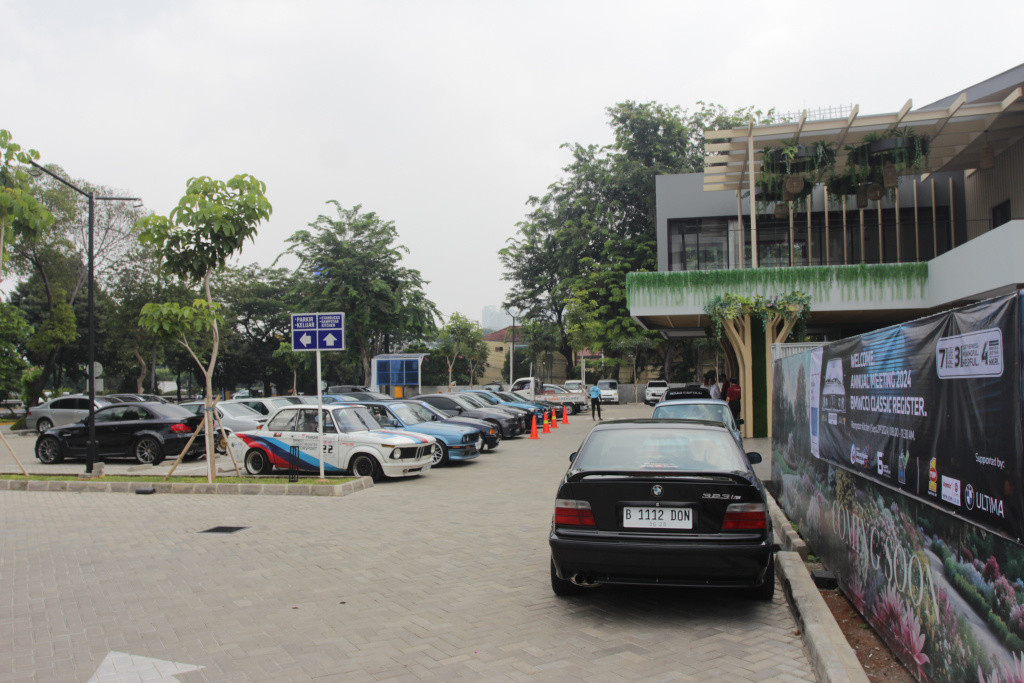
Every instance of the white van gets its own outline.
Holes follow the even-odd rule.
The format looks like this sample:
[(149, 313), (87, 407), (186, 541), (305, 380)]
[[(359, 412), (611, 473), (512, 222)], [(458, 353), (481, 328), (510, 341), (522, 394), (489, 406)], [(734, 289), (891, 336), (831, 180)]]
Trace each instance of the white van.
[(597, 382), (597, 386), (600, 391), (600, 399), (601, 403), (611, 403), (620, 404), (618, 385), (618, 381), (609, 379), (604, 379)]

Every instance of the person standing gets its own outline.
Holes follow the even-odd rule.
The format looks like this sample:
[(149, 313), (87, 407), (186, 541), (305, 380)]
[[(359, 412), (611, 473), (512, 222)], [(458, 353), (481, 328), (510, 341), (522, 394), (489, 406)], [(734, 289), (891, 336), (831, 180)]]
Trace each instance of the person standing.
[(712, 378), (710, 380), (709, 388), (712, 399), (717, 400), (721, 399), (721, 391), (718, 384), (716, 379)]
[(732, 378), (732, 380), (726, 397), (734, 419), (739, 419), (740, 411), (741, 393), (741, 389), (737, 378)]
[[(601, 415), (600, 390), (597, 385), (592, 385), (589, 390), (589, 395), (591, 403), (592, 415), (592, 421), (596, 419), (600, 420), (603, 419)], [(596, 412), (596, 418), (595, 417), (595, 410)]]

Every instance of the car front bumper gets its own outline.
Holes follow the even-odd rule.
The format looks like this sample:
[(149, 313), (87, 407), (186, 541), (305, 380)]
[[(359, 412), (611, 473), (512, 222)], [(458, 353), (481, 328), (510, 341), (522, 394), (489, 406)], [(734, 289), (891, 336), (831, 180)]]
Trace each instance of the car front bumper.
[(567, 580), (577, 573), (598, 583), (649, 585), (748, 587), (761, 585), (771, 560), (772, 546), (769, 540), (721, 542), (709, 541), (626, 541), (607, 539), (592, 540), (565, 536), (553, 531), (548, 538), (558, 578)]
[(481, 438), (475, 442), (470, 444), (461, 444), (457, 446), (449, 446), (449, 454), (448, 456), (450, 461), (460, 461), (473, 459), (479, 456), (483, 441)]
[(425, 473), (431, 468), (432, 462), (430, 456), (416, 460), (386, 461), (381, 468), (384, 476), (390, 478), (396, 478), (413, 476)]

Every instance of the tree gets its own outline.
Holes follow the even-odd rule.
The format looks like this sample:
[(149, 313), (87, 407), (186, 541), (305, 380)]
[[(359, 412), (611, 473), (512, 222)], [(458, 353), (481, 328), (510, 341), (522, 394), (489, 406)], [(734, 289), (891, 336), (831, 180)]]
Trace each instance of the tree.
[[(210, 285), (212, 272), (224, 267), (228, 258), (241, 250), (247, 240), (254, 240), (259, 224), (269, 218), (273, 208), (265, 196), (266, 184), (249, 175), (239, 174), (225, 182), (206, 177), (191, 178), (187, 184), (186, 193), (167, 217), (152, 215), (140, 220), (140, 241), (156, 246), (168, 272), (191, 283), (201, 283), (206, 299), (195, 299), (190, 307), (175, 302), (146, 304), (142, 310), (139, 323), (147, 332), (177, 339), (199, 367), (205, 380), (205, 437), (208, 466), (208, 480), (212, 482), (216, 476), (214, 461), (213, 385), (212, 380), (219, 349), (220, 304), (213, 301)], [(193, 339), (210, 334), (211, 346), (208, 361), (204, 363), (195, 352)]]
[(436, 331), (437, 308), (423, 293), (424, 282), (419, 271), (401, 265), (403, 253), (409, 253), (405, 247), (395, 244), (398, 236), (394, 223), (383, 219), (373, 212), (363, 212), (360, 204), (346, 210), (338, 201), (327, 202), (335, 208), (336, 216), (321, 215), (309, 225), (310, 229), (298, 231), (288, 238), (288, 252), (298, 257), (300, 263), (296, 271), (295, 295), (314, 311), (343, 311), (346, 315), (346, 352), (330, 355), (354, 354), (362, 365), (363, 383), (371, 377), (371, 359), (376, 355), (432, 335)]
[(32, 193), (30, 178), (24, 167), (39, 159), (39, 153), (33, 149), (24, 150), (17, 143), (13, 142), (11, 133), (0, 128), (0, 282), (3, 281), (4, 263), (8, 255), (5, 250), (7, 244), (36, 235), (53, 224), (54, 218)]
[(22, 313), (11, 304), (3, 303), (0, 307), (0, 397), (6, 398), (11, 392), (21, 392), (21, 378), (28, 365), (18, 348), (20, 342), (30, 335), (31, 329)]
[(449, 319), (441, 328), (438, 334), (438, 346), (436, 353), (444, 357), (448, 370), (448, 387), (453, 386), (453, 370), (457, 360), (468, 356), (470, 349), (480, 348), (474, 344), (478, 340), (482, 344), (482, 332), (477, 324), (469, 320), (460, 313), (453, 313)]
[(488, 360), (490, 351), (486, 343), (483, 339), (483, 331), (480, 330), (481, 336), (473, 340), (469, 347), (464, 354), (468, 364), (470, 377), (469, 384), (474, 386), (476, 377), (488, 366)]
[(278, 348), (273, 352), (273, 357), (283, 362), (292, 372), (292, 385), (291, 394), (298, 394), (297, 383), (298, 374), (299, 370), (309, 370), (311, 364), (312, 354), (308, 352), (302, 352), (294, 351), (290, 342), (286, 341), (281, 341)]
[(563, 178), (551, 185), (545, 195), (527, 200), (532, 210), (518, 226), (520, 232), (498, 253), (505, 269), (505, 278), (514, 283), (505, 303), (523, 308), (528, 318), (549, 321), (559, 328), (561, 339), (560, 351), (571, 362), (571, 345), (563, 314), (573, 297), (587, 302), (594, 314), (595, 339), (606, 342), (636, 337), (642, 332), (627, 311), (625, 275), (630, 272), (656, 269), (657, 251), (655, 229), (655, 176), (663, 174), (694, 172), (704, 169), (704, 130), (734, 127), (752, 119), (763, 124), (774, 120), (774, 114), (745, 107), (731, 112), (722, 107), (700, 102), (694, 112), (659, 104), (626, 101), (607, 110), (615, 141), (607, 147), (566, 145), (572, 156)]

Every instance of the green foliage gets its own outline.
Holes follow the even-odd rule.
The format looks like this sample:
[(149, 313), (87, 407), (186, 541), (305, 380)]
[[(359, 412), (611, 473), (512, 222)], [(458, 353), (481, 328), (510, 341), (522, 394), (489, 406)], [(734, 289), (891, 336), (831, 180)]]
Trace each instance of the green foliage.
[(74, 311), (70, 305), (63, 300), (59, 300), (54, 305), (48, 317), (42, 322), (28, 339), (26, 343), (27, 348), (34, 353), (41, 355), (47, 354), (73, 341), (77, 336), (77, 331)]
[(750, 296), (788, 290), (799, 290), (808, 292), (819, 300), (829, 297), (837, 287), (844, 297), (891, 300), (895, 296), (907, 297), (922, 296), (928, 275), (928, 263), (894, 263), (890, 264), (865, 264), (842, 266), (822, 266), (694, 271), (648, 272), (629, 273), (626, 280), (629, 305), (683, 305), (689, 302), (707, 301), (717, 295), (729, 292), (743, 293)]
[(394, 222), (385, 220), (373, 212), (363, 212), (361, 204), (348, 209), (332, 199), (335, 216), (320, 215), (307, 229), (298, 231), (288, 238), (288, 252), (298, 257), (293, 296), (313, 311), (344, 311), (346, 315), (346, 344), (349, 351), (331, 355), (352, 355), (361, 365), (365, 382), (369, 380), (371, 358), (389, 348), (401, 348), (412, 341), (432, 336), (436, 329), (437, 308), (426, 296), (423, 290), (425, 283), (419, 271), (402, 265), (403, 254), (409, 251), (397, 243), (398, 234)]
[(31, 333), (31, 329), (22, 312), (10, 304), (0, 302), (0, 397), (5, 397), (13, 392), (18, 392), (21, 387), (21, 377), (28, 364), (18, 350), (18, 345)]
[(221, 304), (216, 302), (209, 302), (203, 299), (195, 299), (190, 306), (183, 306), (177, 303), (149, 303), (143, 306), (140, 314), (139, 325), (149, 333), (166, 338), (187, 338), (194, 334), (208, 332), (217, 322), (222, 321)]
[(18, 238), (24, 238), (37, 235), (54, 223), (54, 217), (33, 195), (30, 190), (31, 180), (24, 168), (40, 158), (38, 152), (33, 149), (24, 149), (12, 140), (10, 131), (0, 129), (0, 280), (3, 273), (3, 260), (7, 258), (7, 253), (4, 247)]
[(710, 321), (710, 337), (716, 341), (721, 338), (723, 321), (745, 316), (761, 320), (765, 326), (774, 316), (780, 316), (785, 319), (797, 319), (798, 323), (805, 320), (810, 310), (810, 297), (797, 290), (786, 295), (768, 298), (760, 295), (750, 298), (727, 293), (713, 298), (705, 304), (704, 311)]
[[(831, 143), (819, 142), (803, 145), (793, 140), (786, 140), (777, 145), (764, 149), (762, 153), (762, 164), (757, 177), (758, 182), (757, 201), (759, 211), (766, 211), (771, 205), (780, 201), (795, 201), (810, 194), (814, 185), (833, 175), (836, 161), (836, 146)], [(803, 179), (802, 190), (792, 193), (787, 189), (787, 180), (792, 176), (798, 176)]]
[(37, 405), (42, 394), (40, 387), (39, 380), (43, 373), (43, 367), (33, 366), (26, 371), (22, 376), (21, 380), (22, 388), (21, 399), (26, 406), (32, 406)]
[(211, 271), (224, 266), (228, 258), (241, 249), (246, 240), (254, 240), (258, 225), (271, 216), (272, 208), (265, 196), (266, 185), (248, 174), (239, 174), (227, 181), (218, 181), (205, 176), (192, 178), (187, 182), (186, 193), (167, 217), (152, 215), (139, 220), (140, 241), (156, 245), (160, 251), (169, 272), (195, 282), (203, 280)]
[(471, 352), (478, 361), (480, 348), (484, 346), (486, 360), (486, 348), (483, 342), (481, 329), (477, 323), (469, 320), (463, 315), (459, 313), (453, 313), (449, 319), (440, 329), (437, 336), (438, 344), (435, 354), (444, 357), (448, 370), (448, 385), (452, 385), (456, 361), (465, 358), (468, 362)]

